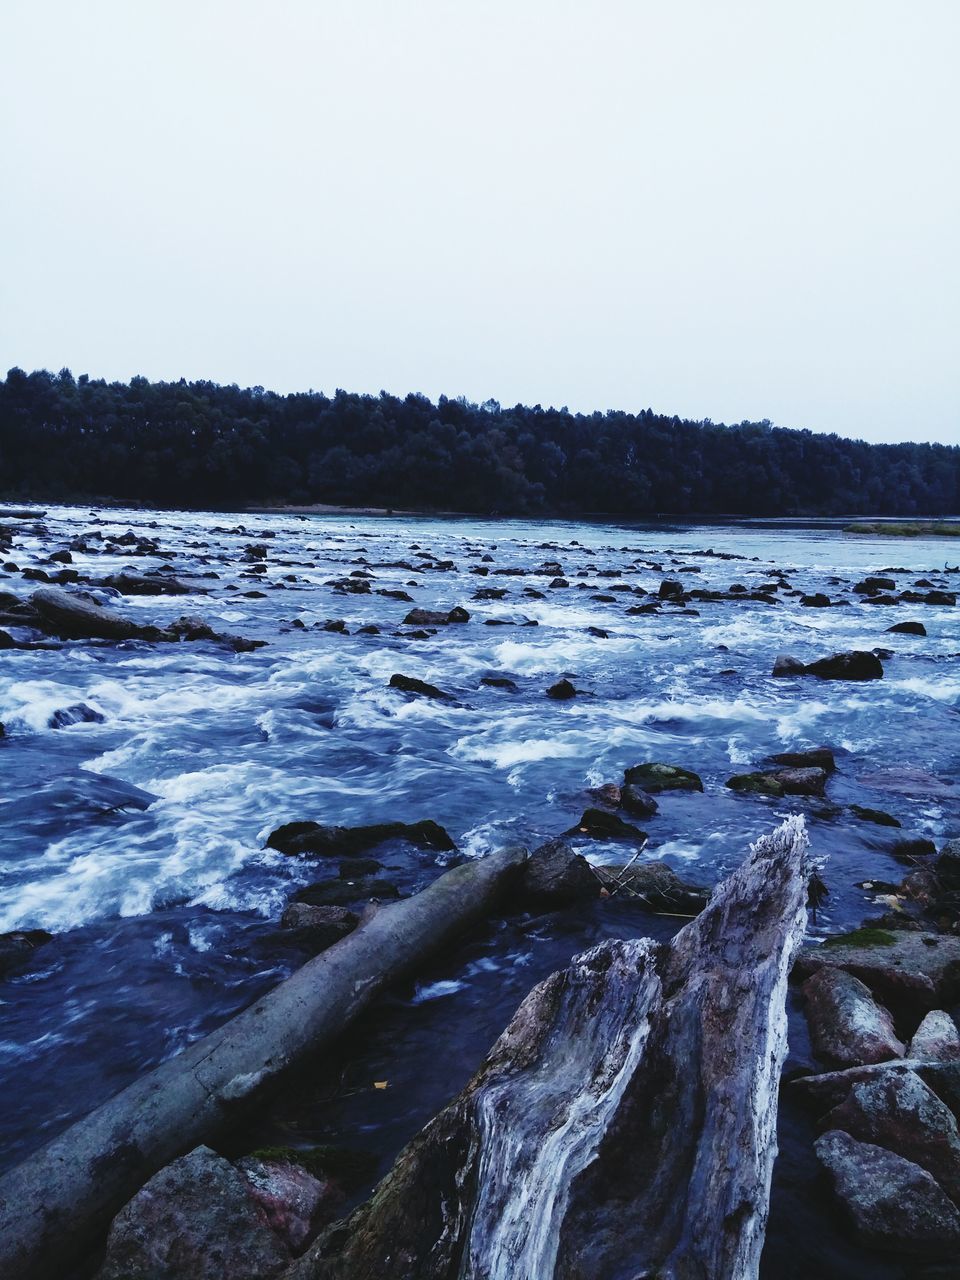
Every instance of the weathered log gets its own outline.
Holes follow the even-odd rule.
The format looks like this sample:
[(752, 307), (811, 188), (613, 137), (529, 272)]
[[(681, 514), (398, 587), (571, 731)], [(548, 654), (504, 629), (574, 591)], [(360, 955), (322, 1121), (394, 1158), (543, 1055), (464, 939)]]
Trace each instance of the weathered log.
[(779, 1077), (786, 1049), (786, 981), (805, 926), (807, 840), (801, 818), (793, 818), (753, 847), (750, 857), (715, 893), (704, 912), (665, 946), (646, 940), (606, 942), (579, 957), (532, 990), (468, 1087), (411, 1142), (368, 1202), (330, 1229), (285, 1274), (285, 1280), (568, 1280), (621, 1276), (682, 1280), (747, 1280), (757, 1275), (769, 1204)]
[(248, 1009), (128, 1087), (0, 1179), (0, 1275), (36, 1280), (60, 1273), (64, 1260), (76, 1258), (106, 1230), (111, 1218), (158, 1169), (234, 1123), (242, 1109), (258, 1099), (299, 1059), (326, 1048), (380, 991), (482, 918), (521, 868), (527, 856), (523, 849), (508, 849), (449, 870), (420, 894), (382, 909), (348, 937), (314, 959)]

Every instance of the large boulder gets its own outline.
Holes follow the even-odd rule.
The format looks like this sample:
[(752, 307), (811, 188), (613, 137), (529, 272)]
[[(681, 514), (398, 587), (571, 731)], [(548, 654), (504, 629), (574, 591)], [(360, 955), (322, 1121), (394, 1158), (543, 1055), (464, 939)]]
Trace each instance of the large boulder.
[(857, 978), (843, 970), (824, 967), (816, 972), (803, 984), (802, 995), (814, 1052), (831, 1066), (842, 1068), (880, 1062), (904, 1056), (904, 1044), (897, 1038), (891, 1014), (874, 1000), (868, 988)]
[(560, 908), (597, 898), (602, 885), (585, 858), (577, 854), (560, 840), (547, 843), (534, 851), (524, 864), (518, 889), (518, 898), (523, 905), (538, 909)]
[(290, 1250), (268, 1221), (266, 1214), (251, 1194), (251, 1185), (239, 1170), (207, 1147), (200, 1147), (155, 1174), (115, 1217), (109, 1231), (105, 1258), (96, 1280), (267, 1280), (279, 1274), (291, 1260)]
[(858, 1141), (842, 1130), (830, 1130), (814, 1143), (817, 1156), (828, 1175), (834, 1193), (845, 1209), (855, 1234), (861, 1243), (870, 1248), (923, 1255), (955, 1254), (960, 1247), (960, 1213), (936, 1181), (927, 1171), (911, 1161), (878, 1145)]
[(657, 814), (659, 807), (657, 801), (649, 793), (639, 786), (627, 782), (619, 791), (619, 802), (621, 807), (633, 816), (647, 818)]
[(403, 692), (436, 700), (454, 701), (452, 695), (429, 683), (396, 672), (390, 678), (389, 687)]
[(890, 932), (882, 929), (864, 928), (847, 935), (838, 936), (821, 945), (804, 949), (797, 959), (795, 970), (800, 977), (808, 976), (821, 967), (828, 966), (844, 969), (862, 980), (882, 1003), (897, 1015), (903, 1012), (921, 1014), (932, 1009), (948, 1007), (960, 998), (960, 938), (909, 931)]
[(874, 1078), (853, 1085), (847, 1097), (827, 1114), (823, 1122), (826, 1129), (841, 1129), (861, 1141), (876, 1144), (904, 1156), (929, 1172), (956, 1203), (960, 1198), (960, 1134), (954, 1114), (914, 1070), (878, 1072)]
[(788, 768), (795, 769), (817, 768), (829, 773), (835, 771), (836, 765), (833, 750), (824, 746), (803, 750), (778, 753), (769, 756), (772, 762)]
[(264, 1216), (268, 1225), (294, 1254), (301, 1252), (312, 1237), (319, 1219), (332, 1216), (342, 1200), (342, 1193), (330, 1179), (319, 1180), (300, 1163), (279, 1158), (248, 1156), (236, 1161), (236, 1167), (248, 1183), (249, 1194)]
[(851, 651), (830, 656), (805, 665), (803, 674), (813, 676), (826, 680), (839, 680), (864, 681), (882, 678), (884, 673), (881, 662), (875, 654), (864, 651)]

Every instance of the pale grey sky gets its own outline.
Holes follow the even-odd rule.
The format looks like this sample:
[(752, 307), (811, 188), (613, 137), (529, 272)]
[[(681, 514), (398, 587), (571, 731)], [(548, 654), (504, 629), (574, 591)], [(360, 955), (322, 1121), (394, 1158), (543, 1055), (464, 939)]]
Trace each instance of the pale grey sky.
[(203, 378), (276, 388), (441, 393), (582, 408), (641, 408), (734, 422), (746, 417), (876, 439), (960, 440), (960, 253), (960, 2), (944, 0), (464, 0), (6, 0), (0, 47), (3, 183), (0, 211), (0, 363), (119, 378)]

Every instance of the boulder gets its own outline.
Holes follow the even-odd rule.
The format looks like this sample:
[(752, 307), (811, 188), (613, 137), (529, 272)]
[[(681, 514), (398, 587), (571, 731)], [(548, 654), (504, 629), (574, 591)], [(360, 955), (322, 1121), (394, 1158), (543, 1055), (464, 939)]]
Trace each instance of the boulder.
[(945, 1010), (931, 1010), (924, 1018), (911, 1040), (907, 1053), (909, 1057), (924, 1061), (945, 1062), (953, 1062), (960, 1061), (960, 1037), (955, 1022)]
[(568, 679), (564, 678), (546, 690), (546, 695), (555, 700), (569, 700), (576, 696), (578, 691)]
[(314, 950), (320, 951), (334, 944), (350, 933), (359, 924), (357, 915), (340, 906), (322, 906), (299, 902), (291, 902), (285, 909), (281, 918), (281, 928), (299, 931)]
[(829, 773), (835, 772), (836, 766), (833, 751), (827, 747), (819, 747), (805, 750), (777, 753), (770, 756), (771, 762), (790, 768), (817, 768)]
[(628, 768), (625, 772), (625, 783), (632, 785), (637, 785), (650, 794), (658, 794), (668, 790), (703, 791), (703, 785), (699, 776), (693, 772), (678, 766), (656, 762), (648, 762)]
[(621, 807), (634, 816), (647, 818), (652, 816), (658, 812), (659, 806), (653, 796), (639, 786), (626, 782), (623, 787), (619, 789), (619, 803)]
[(804, 607), (815, 608), (831, 608), (833, 603), (829, 596), (822, 593), (814, 593), (809, 595), (801, 595), (799, 603)]
[(902, 826), (899, 820), (884, 811), (854, 804), (849, 806), (850, 811), (857, 817), (864, 821), (883, 826), (898, 828)]
[(371, 877), (362, 877), (356, 880), (340, 879), (324, 880), (307, 885), (293, 895), (293, 902), (321, 906), (341, 906), (373, 900), (382, 901), (393, 901), (401, 897), (397, 888), (392, 882)]
[(638, 841), (647, 841), (647, 834), (635, 826), (627, 823), (617, 816), (596, 808), (588, 808), (584, 812), (578, 824), (565, 833), (566, 836), (587, 836), (593, 839), (624, 839)]
[(469, 621), (470, 614), (462, 607), (458, 606), (447, 612), (433, 611), (417, 607), (407, 613), (403, 620), (404, 625), (419, 626), (441, 626), (453, 623), (461, 623)]
[(298, 1162), (280, 1159), (246, 1156), (236, 1162), (236, 1167), (248, 1183), (250, 1196), (262, 1213), (268, 1225), (294, 1255), (298, 1253), (310, 1242), (321, 1219), (331, 1217), (342, 1201), (342, 1194), (333, 1182), (319, 1179)]
[(518, 687), (517, 683), (512, 678), (501, 676), (485, 676), (480, 678), (479, 683), (484, 686), (515, 691)]
[(545, 844), (532, 853), (524, 865), (518, 889), (518, 896), (521, 904), (538, 910), (560, 908), (599, 897), (601, 885), (586, 859), (572, 850), (559, 839)]
[(890, 932), (878, 929), (863, 928), (847, 935), (837, 936), (818, 946), (804, 949), (797, 958), (796, 971), (802, 978), (825, 966), (841, 968), (861, 979), (881, 1002), (898, 1017), (902, 1010), (922, 1012), (950, 1006), (960, 998), (960, 938), (909, 931)]
[(142, 574), (126, 570), (105, 577), (100, 585), (116, 590), (125, 595), (164, 595), (169, 596), (205, 593), (209, 588), (187, 585), (172, 576), (163, 574)]
[(390, 677), (389, 687), (403, 692), (436, 700), (454, 701), (452, 695), (429, 683), (397, 673)]
[(428, 819), (411, 824), (396, 822), (350, 828), (325, 825), (310, 821), (287, 823), (273, 831), (267, 841), (267, 847), (292, 856), (304, 854), (328, 856), (349, 856), (360, 853), (390, 839), (402, 839), (419, 847), (449, 852), (456, 847), (448, 833), (438, 824)]
[(953, 838), (944, 844), (934, 864), (934, 869), (946, 889), (953, 891), (960, 890), (960, 838)]
[(673, 914), (696, 915), (706, 906), (709, 896), (705, 889), (685, 882), (665, 863), (659, 860), (651, 860), (626, 867), (616, 864), (608, 864), (595, 867), (594, 871), (610, 896), (637, 901), (637, 904), (648, 910)]
[(801, 675), (805, 673), (805, 663), (790, 655), (779, 655), (775, 661), (772, 673), (774, 677)]
[(876, 655), (863, 651), (853, 651), (845, 653), (839, 653), (806, 665), (803, 673), (826, 680), (839, 680), (862, 681), (882, 678), (884, 674), (882, 664)]
[(617, 808), (621, 807), (622, 791), (620, 786), (614, 783), (605, 783), (590, 790), (589, 794), (603, 804)]
[(682, 601), (684, 596), (684, 588), (682, 582), (678, 580), (665, 579), (661, 583), (659, 588), (658, 595), (661, 600), (673, 600)]
[(841, 1129), (862, 1142), (874, 1143), (911, 1160), (928, 1171), (955, 1202), (960, 1198), (960, 1134), (954, 1114), (914, 1070), (898, 1072), (879, 1072), (871, 1079), (853, 1085), (846, 1099), (828, 1113), (823, 1122), (826, 1129)]
[(892, 591), (896, 589), (896, 584), (894, 580), (887, 577), (869, 576), (853, 587), (854, 593), (874, 595), (882, 591)]
[(81, 723), (102, 723), (106, 720), (103, 714), (84, 703), (77, 703), (65, 708), (58, 709), (49, 718), (47, 724), (50, 729), (60, 729)]
[(161, 637), (158, 629), (151, 626), (144, 626), (112, 611), (79, 594), (50, 587), (34, 591), (31, 601), (43, 629), (53, 634), (69, 638), (98, 638), (120, 641), (138, 638), (153, 640)]
[(927, 1256), (956, 1253), (960, 1246), (960, 1213), (936, 1181), (925, 1169), (897, 1154), (874, 1144), (858, 1141), (841, 1130), (830, 1130), (815, 1141), (816, 1154), (827, 1174), (834, 1194), (843, 1206), (859, 1242), (870, 1248)]
[(905, 621), (891, 626), (886, 629), (888, 633), (909, 634), (907, 635), (923, 636), (927, 635), (926, 628), (922, 623), (914, 621)]
[(104, 1262), (96, 1280), (233, 1280), (266, 1280), (279, 1274), (291, 1259), (290, 1249), (268, 1223), (267, 1215), (253, 1197), (250, 1183), (238, 1169), (207, 1147), (200, 1147), (157, 1172), (113, 1220), (108, 1236)]
[(874, 1000), (868, 988), (857, 978), (843, 970), (826, 967), (816, 972), (802, 986), (802, 996), (814, 1052), (832, 1067), (844, 1068), (881, 1062), (904, 1056), (904, 1044), (896, 1037), (892, 1016)]
[(43, 930), (19, 930), (0, 934), (0, 978), (4, 978), (28, 962), (36, 950), (52, 940), (53, 935)]
[(739, 793), (762, 794), (781, 798), (784, 794), (784, 788), (774, 773), (752, 772), (733, 776), (725, 782), (726, 787)]

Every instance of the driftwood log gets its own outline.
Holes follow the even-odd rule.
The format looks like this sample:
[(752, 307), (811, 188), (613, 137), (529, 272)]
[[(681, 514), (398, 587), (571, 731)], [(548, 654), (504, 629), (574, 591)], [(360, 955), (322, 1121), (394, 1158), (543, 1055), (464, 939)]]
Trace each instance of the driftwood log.
[(603, 943), (533, 989), (471, 1083), (405, 1150), (367, 1203), (330, 1229), (285, 1274), (285, 1280), (690, 1280), (745, 1280), (756, 1277), (764, 1237), (774, 1156), (778, 1084), (786, 1047), (786, 981), (805, 926), (807, 843), (802, 818), (793, 818), (754, 846), (744, 865), (716, 890), (706, 910), (664, 946), (648, 940)]
[(527, 859), (524, 849), (509, 849), (449, 870), (419, 895), (382, 908), (357, 931), (312, 960), (245, 1011), (125, 1089), (0, 1179), (0, 1276), (28, 1280), (49, 1280), (104, 1234), (112, 1217), (158, 1169), (233, 1124), (244, 1106), (258, 1099), (298, 1060), (329, 1045), (383, 989), (439, 949), (461, 937), (466, 928), (486, 915)]

